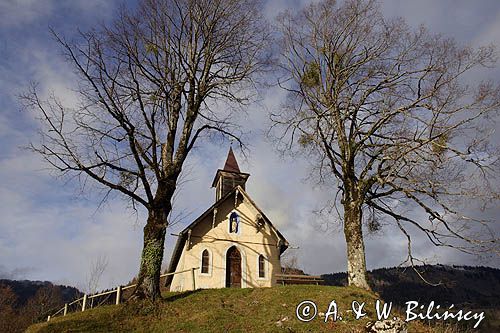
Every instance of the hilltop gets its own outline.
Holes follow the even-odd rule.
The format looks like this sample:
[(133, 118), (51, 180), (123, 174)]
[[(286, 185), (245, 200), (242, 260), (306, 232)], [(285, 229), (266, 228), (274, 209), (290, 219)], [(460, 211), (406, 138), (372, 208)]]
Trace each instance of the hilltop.
[[(482, 310), (486, 310), (486, 318), (478, 331), (485, 332), (495, 331), (500, 325), (497, 318), (500, 318), (500, 269), (481, 267), (432, 265), (419, 267), (427, 281), (440, 284), (436, 286), (429, 285), (422, 281), (411, 268), (380, 268), (368, 273), (375, 293), (368, 293), (359, 289), (342, 287), (346, 284), (346, 273), (327, 274), (322, 276), (330, 286), (291, 286), (260, 289), (219, 289), (180, 293), (164, 293), (164, 300), (155, 306), (148, 303), (127, 304), (101, 307), (82, 313), (73, 314), (31, 327), (29, 332), (57, 332), (70, 330), (74, 332), (97, 331), (156, 331), (160, 332), (189, 331), (220, 331), (225, 329), (231, 331), (284, 331), (297, 332), (322, 330), (340, 332), (344, 329), (349, 332), (363, 329), (368, 320), (350, 321), (324, 324), (318, 318), (307, 324), (301, 323), (295, 318), (295, 307), (301, 300), (310, 299), (318, 302), (318, 312), (326, 312), (326, 307), (331, 300), (336, 300), (340, 309), (348, 309), (352, 300), (367, 301), (370, 309), (375, 299), (380, 298), (387, 302), (393, 302), (400, 310), (408, 300), (414, 300), (427, 305), (431, 300), (443, 306), (455, 304), (456, 308)], [(417, 324), (410, 332), (430, 332)], [(456, 329), (448, 332), (460, 332)]]
[[(309, 285), (294, 285), (252, 289), (210, 289), (179, 293), (166, 293), (163, 300), (155, 304), (144, 302), (125, 304), (117, 306), (105, 306), (84, 312), (75, 313), (64, 317), (55, 318), (48, 323), (42, 323), (30, 327), (27, 333), (66, 332), (226, 332), (364, 332), (366, 324), (375, 318), (374, 305), (377, 295), (352, 287), (313, 286)], [(312, 300), (317, 304), (318, 312), (326, 312), (331, 301), (336, 300), (342, 321), (324, 323), (319, 317), (307, 323), (301, 322), (295, 316), (296, 306), (304, 300)], [(354, 320), (352, 312), (348, 311), (353, 300), (366, 303), (367, 317), (359, 320)], [(411, 323), (411, 332), (440, 332), (420, 323)]]

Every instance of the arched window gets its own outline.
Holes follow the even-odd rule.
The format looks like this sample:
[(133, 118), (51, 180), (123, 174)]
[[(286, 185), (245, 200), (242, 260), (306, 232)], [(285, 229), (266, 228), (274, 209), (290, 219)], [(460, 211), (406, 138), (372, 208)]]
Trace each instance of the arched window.
[(236, 212), (232, 212), (229, 219), (229, 232), (232, 233), (238, 233), (239, 225), (239, 217), (237, 213)]
[(265, 259), (263, 255), (259, 255), (258, 260), (258, 273), (259, 278), (265, 278)]
[(209, 272), (210, 255), (208, 250), (206, 248), (202, 253), (202, 258), (201, 273), (206, 274), (210, 273)]

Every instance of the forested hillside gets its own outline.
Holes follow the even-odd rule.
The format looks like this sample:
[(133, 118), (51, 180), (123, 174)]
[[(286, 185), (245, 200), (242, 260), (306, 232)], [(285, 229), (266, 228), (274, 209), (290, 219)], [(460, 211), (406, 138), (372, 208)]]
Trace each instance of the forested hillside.
[[(487, 267), (454, 266), (436, 265), (417, 266), (419, 271), (428, 284), (411, 268), (384, 268), (373, 270), (368, 273), (373, 290), (379, 294), (386, 301), (391, 301), (401, 305), (410, 300), (414, 300), (420, 303), (428, 303), (432, 301), (442, 305), (449, 305), (454, 304), (458, 307), (485, 308), (500, 308), (500, 269)], [(328, 285), (343, 286), (347, 284), (347, 273), (335, 273), (322, 275)]]
[(80, 291), (73, 287), (55, 285), (47, 281), (32, 281), (24, 280), (20, 281), (0, 279), (0, 332), (23, 332), (30, 324), (44, 320), (48, 314), (81, 295)]

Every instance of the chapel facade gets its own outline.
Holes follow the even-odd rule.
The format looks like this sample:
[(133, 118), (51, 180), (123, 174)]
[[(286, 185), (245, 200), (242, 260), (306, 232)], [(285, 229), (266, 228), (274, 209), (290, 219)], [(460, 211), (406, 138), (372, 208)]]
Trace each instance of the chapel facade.
[(270, 287), (276, 284), (276, 275), (281, 273), (280, 257), (288, 247), (288, 242), (244, 190), (250, 174), (241, 172), (233, 152), (230, 148), (224, 168), (217, 170), (212, 186), (215, 190), (215, 203), (200, 216), (179, 233), (169, 266), (168, 272), (183, 272), (167, 277), (166, 284), (171, 291), (182, 291), (203, 288), (215, 288), (234, 287), (239, 288)]

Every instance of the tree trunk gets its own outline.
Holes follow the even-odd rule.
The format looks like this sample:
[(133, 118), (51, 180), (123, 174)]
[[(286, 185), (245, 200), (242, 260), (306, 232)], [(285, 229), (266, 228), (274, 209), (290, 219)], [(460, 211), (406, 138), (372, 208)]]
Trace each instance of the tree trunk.
[(131, 299), (142, 299), (147, 298), (153, 301), (161, 297), (160, 286), (160, 280), (161, 268), (163, 260), (164, 245), (166, 232), (166, 228), (168, 224), (167, 218), (171, 210), (171, 199), (175, 190), (175, 185), (167, 188), (158, 188), (154, 202), (154, 207), (149, 210), (147, 222), (144, 228), (144, 240), (137, 285), (132, 295)]
[(144, 228), (144, 240), (137, 286), (134, 291), (133, 298), (140, 298), (138, 299), (148, 298), (154, 300), (160, 297), (160, 272), (163, 259), (164, 244), (165, 238), (166, 224), (159, 219), (157, 219), (154, 213), (150, 212), (149, 214), (147, 223)]
[(362, 229), (362, 214), (361, 205), (356, 201), (350, 201), (344, 202), (344, 232), (347, 245), (347, 259), (348, 283), (350, 286), (354, 286), (369, 290), (371, 290), (367, 280), (365, 250)]

